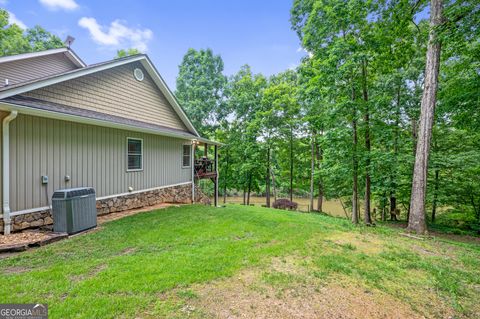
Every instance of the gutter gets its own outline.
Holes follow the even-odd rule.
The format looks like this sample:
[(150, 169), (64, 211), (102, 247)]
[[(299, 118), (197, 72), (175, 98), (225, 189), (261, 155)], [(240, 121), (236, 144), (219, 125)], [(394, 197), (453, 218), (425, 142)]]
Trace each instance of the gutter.
[(9, 200), (10, 194), (9, 190), (10, 182), (10, 163), (9, 144), (10, 140), (9, 135), (10, 128), (9, 124), (17, 117), (18, 113), (15, 109), (10, 114), (3, 119), (2, 126), (2, 149), (3, 181), (2, 193), (3, 205), (2, 204), (3, 211), (4, 231), (4, 235), (10, 234), (11, 228), (11, 224)]
[(77, 115), (46, 110), (5, 102), (0, 99), (0, 110), (10, 112), (17, 111), (22, 114), (40, 117), (86, 124), (99, 126), (145, 133), (150, 134), (172, 137), (187, 140), (195, 139), (205, 143), (222, 146), (223, 144), (218, 142), (212, 141), (202, 137), (192, 135), (191, 133), (171, 132), (162, 131), (157, 129), (149, 128), (144, 128), (129, 124), (123, 124), (100, 119), (91, 118)]

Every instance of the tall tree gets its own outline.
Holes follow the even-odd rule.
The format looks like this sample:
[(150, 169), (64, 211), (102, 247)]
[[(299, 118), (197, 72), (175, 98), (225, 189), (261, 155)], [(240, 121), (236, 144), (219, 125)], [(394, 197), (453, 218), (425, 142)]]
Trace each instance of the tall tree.
[(179, 67), (179, 73), (176, 83), (176, 96), (181, 104), (184, 108), (195, 126), (203, 134), (209, 136), (212, 132), (212, 127), (218, 126), (219, 120), (225, 115), (225, 111), (222, 107), (224, 104), (224, 92), (227, 79), (222, 73), (224, 66), (223, 61), (220, 55), (215, 55), (211, 49), (201, 50), (189, 49), (185, 55)]
[(438, 77), (440, 65), (441, 42), (437, 36), (438, 28), (443, 22), (443, 0), (431, 0), (430, 5), (431, 14), (430, 19), (430, 31), (426, 62), (424, 90), (421, 105), (420, 121), (413, 176), (409, 219), (408, 222), (408, 229), (417, 233), (422, 234), (426, 232), (425, 211), (425, 204), (427, 181), (428, 162), (434, 117), (438, 84)]
[(9, 13), (5, 10), (0, 8), (0, 56), (4, 56), (30, 52), (40, 51), (55, 48), (59, 48), (64, 46), (64, 43), (56, 36), (39, 26), (35, 26), (34, 28), (23, 30), (16, 24), (9, 24)]

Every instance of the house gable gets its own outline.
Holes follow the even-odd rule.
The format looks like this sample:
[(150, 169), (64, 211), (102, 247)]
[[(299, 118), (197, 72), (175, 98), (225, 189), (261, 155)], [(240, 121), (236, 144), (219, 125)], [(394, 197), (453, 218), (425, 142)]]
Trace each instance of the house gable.
[(8, 85), (13, 85), (62, 73), (77, 69), (79, 66), (72, 62), (72, 60), (67, 57), (64, 52), (59, 52), (59, 53), (30, 57), (2, 62), (0, 60), (0, 88), (5, 87), (8, 79)]
[[(181, 118), (140, 61), (134, 61), (54, 84), (20, 94), (24, 96), (59, 104), (117, 116), (188, 132), (192, 132)], [(141, 82), (133, 76), (136, 68), (141, 69), (145, 78)]]

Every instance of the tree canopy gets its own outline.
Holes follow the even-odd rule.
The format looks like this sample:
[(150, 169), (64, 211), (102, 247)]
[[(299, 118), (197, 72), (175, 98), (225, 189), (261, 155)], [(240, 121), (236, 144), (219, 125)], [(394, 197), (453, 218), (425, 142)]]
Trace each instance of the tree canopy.
[(0, 56), (5, 56), (23, 53), (39, 51), (56, 48), (65, 47), (64, 43), (56, 36), (47, 31), (41, 27), (37, 26), (24, 30), (15, 24), (9, 24), (9, 15), (7, 11), (0, 8)]
[[(358, 0), (338, 1), (294, 0), (291, 11), (291, 24), (308, 56), (303, 58), (298, 68), (267, 77), (257, 74), (247, 65), (228, 78), (223, 75), (223, 63), (220, 56), (213, 54), (211, 50), (189, 50), (183, 59), (177, 81), (177, 95), (191, 117), (204, 129), (208, 126), (208, 134), (226, 144), (221, 154), (220, 173), (221, 191), (225, 194), (243, 193), (247, 204), (251, 193), (267, 196), (266, 205), (270, 206), (269, 197), (311, 196), (319, 198), (315, 206), (311, 200), (311, 209), (322, 210), (322, 198), (339, 199), (354, 222), (362, 221), (371, 224), (381, 219), (409, 219), (413, 169), (419, 131), (420, 107), (425, 78), (429, 28), (429, 20), (420, 18), (430, 5), (425, 1), (366, 1)], [(479, 7), (472, 1), (462, 1), (461, 5), (452, 1), (445, 1), (444, 21), (438, 30), (442, 45), (438, 91), (432, 136), (424, 214), (430, 224), (439, 218), (438, 213), (463, 216), (474, 230), (480, 228), (480, 196), (478, 131), (480, 123), (479, 27)]]

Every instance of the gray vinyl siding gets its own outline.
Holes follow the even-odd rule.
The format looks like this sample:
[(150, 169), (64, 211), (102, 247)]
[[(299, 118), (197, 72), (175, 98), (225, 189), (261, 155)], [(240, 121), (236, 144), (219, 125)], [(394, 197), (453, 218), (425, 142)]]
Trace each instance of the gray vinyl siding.
[(9, 79), (9, 85), (24, 82), (35, 79), (37, 79), (52, 75), (59, 74), (79, 68), (66, 57), (64, 53), (59, 53), (50, 55), (37, 57), (2, 63), (0, 63), (0, 87), (5, 86), (5, 79)]
[[(98, 197), (127, 193), (130, 185), (135, 191), (191, 181), (191, 168), (182, 168), (182, 146), (186, 140), (77, 123), (23, 115), (19, 115), (10, 125), (10, 196), (12, 212), (47, 206), (47, 195), (50, 199), (55, 189), (75, 187), (90, 186), (95, 187)], [(127, 172), (127, 137), (143, 138), (143, 171)], [(41, 175), (47, 175), (49, 179), (48, 187), (41, 184)], [(64, 182), (65, 175), (70, 175), (70, 182)]]
[[(23, 95), (46, 101), (85, 109), (122, 117), (182, 130), (188, 132), (186, 126), (139, 62), (134, 62), (74, 79), (49, 86), (26, 93)], [(143, 81), (139, 81), (134, 78), (133, 71), (136, 67), (143, 70), (145, 77)]]

